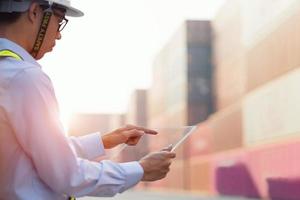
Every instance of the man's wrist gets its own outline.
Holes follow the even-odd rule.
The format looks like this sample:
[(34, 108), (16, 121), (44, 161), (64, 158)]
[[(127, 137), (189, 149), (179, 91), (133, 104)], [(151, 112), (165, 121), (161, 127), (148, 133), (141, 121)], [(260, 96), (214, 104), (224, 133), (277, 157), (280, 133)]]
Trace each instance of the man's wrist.
[(135, 185), (143, 179), (144, 174), (143, 167), (136, 161), (132, 161), (134, 162), (120, 163), (120, 165), (123, 169), (127, 175), (128, 178), (125, 185), (124, 189), (127, 189)]
[(101, 135), (102, 144), (103, 142), (104, 149), (108, 149), (108, 144), (107, 137), (108, 136), (104, 135), (102, 137)]

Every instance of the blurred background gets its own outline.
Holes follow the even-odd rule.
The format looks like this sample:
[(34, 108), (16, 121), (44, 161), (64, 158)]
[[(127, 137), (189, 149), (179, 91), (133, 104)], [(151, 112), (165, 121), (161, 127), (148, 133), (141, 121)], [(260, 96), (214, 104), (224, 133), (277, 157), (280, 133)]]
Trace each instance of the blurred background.
[(135, 160), (147, 152), (158, 150), (160, 142), (182, 135), (185, 126), (197, 125), (197, 129), (184, 144), (177, 149), (177, 156), (166, 179), (152, 183), (140, 183), (132, 190), (114, 198), (116, 199), (176, 200), (183, 199), (261, 199), (300, 200), (300, 103), (300, 0), (142, 0), (87, 0), (83, 2), (77, 0), (73, 4), (85, 11), (86, 17), (71, 20), (53, 54), (46, 57), (42, 62), (54, 83), (61, 110), (62, 120), (69, 135), (82, 135), (100, 130), (104, 134), (126, 124), (134, 124), (160, 130), (159, 138), (144, 138), (141, 142), (141, 146), (123, 151), (120, 155), (119, 161)]

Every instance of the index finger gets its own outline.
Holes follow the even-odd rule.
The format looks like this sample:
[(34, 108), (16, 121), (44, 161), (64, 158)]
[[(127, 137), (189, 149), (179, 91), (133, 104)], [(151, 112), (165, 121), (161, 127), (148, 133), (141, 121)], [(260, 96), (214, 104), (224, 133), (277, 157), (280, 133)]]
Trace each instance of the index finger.
[(145, 132), (147, 134), (153, 135), (157, 135), (159, 133), (157, 131), (145, 128), (142, 127), (138, 127), (141, 128), (139, 129)]
[(128, 130), (135, 129), (143, 131), (147, 134), (154, 135), (158, 134), (158, 132), (154, 130), (149, 129), (142, 127), (132, 125), (128, 125), (123, 128), (120, 129), (123, 130)]

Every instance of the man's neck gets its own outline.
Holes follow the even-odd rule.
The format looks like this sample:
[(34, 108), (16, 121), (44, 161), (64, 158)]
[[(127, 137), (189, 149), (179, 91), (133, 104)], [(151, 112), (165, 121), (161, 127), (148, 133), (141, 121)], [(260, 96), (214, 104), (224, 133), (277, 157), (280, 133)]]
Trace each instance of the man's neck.
[(25, 39), (27, 38), (23, 36), (26, 35), (26, 29), (24, 32), (21, 28), (21, 27), (16, 24), (12, 24), (10, 25), (0, 25), (0, 36), (1, 38), (5, 38), (13, 42), (14, 42), (22, 47), (27, 51), (30, 52), (31, 48), (28, 44), (28, 40)]

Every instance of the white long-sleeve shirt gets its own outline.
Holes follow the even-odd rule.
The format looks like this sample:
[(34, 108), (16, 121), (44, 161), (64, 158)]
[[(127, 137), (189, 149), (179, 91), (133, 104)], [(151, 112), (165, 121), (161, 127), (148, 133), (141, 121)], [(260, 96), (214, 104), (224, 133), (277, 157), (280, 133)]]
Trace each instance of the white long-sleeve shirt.
[(49, 78), (42, 70), (39, 64), (20, 46), (4, 38), (0, 38), (0, 50), (7, 49), (13, 51), (24, 59), (20, 61), (10, 57), (0, 58), (0, 200), (13, 200), (17, 199), (26, 200), (48, 200), (65, 199), (69, 196), (112, 196), (133, 186), (140, 181), (143, 175), (143, 170), (138, 162), (116, 163), (110, 161), (92, 162), (94, 158), (104, 154), (104, 150), (100, 135), (96, 133), (78, 138), (66, 138), (59, 117), (58, 107), (52, 84)]

